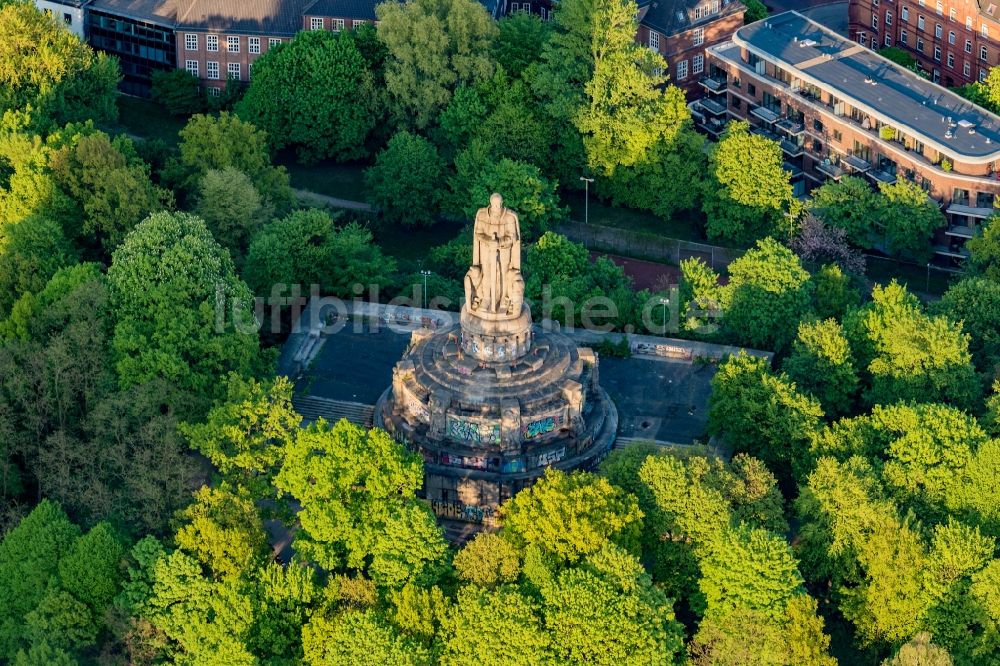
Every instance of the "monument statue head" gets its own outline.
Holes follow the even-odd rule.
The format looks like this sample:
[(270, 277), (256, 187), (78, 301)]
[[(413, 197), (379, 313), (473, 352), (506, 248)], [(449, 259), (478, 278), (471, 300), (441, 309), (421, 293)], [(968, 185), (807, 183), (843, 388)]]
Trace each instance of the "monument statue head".
[(491, 217), (498, 217), (503, 210), (503, 197), (498, 193), (494, 193), (490, 196), (489, 211)]

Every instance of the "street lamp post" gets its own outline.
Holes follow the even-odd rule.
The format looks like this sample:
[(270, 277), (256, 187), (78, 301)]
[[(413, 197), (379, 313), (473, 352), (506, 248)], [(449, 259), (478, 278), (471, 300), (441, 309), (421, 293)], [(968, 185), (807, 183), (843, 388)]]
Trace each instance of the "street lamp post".
[(581, 175), (580, 180), (585, 183), (585, 224), (589, 224), (589, 184), (595, 181), (593, 178), (583, 177)]
[(423, 277), (423, 283), (424, 281), (422, 296), (422, 309), (426, 309), (427, 281), (428, 276), (432, 274), (432, 271), (426, 270), (421, 270), (420, 272)]
[(663, 307), (663, 333), (665, 337), (667, 330), (667, 307), (670, 302), (669, 298), (660, 298), (659, 302)]

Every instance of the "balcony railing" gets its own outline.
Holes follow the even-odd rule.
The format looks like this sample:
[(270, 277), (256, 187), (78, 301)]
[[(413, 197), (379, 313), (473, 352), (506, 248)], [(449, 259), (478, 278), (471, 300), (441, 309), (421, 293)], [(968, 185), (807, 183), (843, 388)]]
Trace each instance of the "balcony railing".
[(777, 122), (774, 126), (779, 130), (784, 132), (788, 135), (793, 137), (801, 135), (804, 131), (804, 125), (800, 122), (791, 119), (786, 117)]
[(842, 157), (841, 162), (847, 166), (852, 170), (859, 173), (865, 173), (871, 169), (872, 167), (871, 163), (855, 155), (847, 155)]
[(965, 225), (952, 225), (944, 232), (946, 235), (960, 238), (969, 239), (973, 238), (976, 233), (976, 228)]
[(995, 213), (995, 208), (990, 208), (972, 207), (958, 203), (953, 201), (946, 210), (947, 214), (960, 215), (980, 219), (986, 219), (991, 217)]
[(843, 170), (835, 165), (824, 162), (821, 162), (815, 165), (816, 170), (830, 178), (836, 181), (840, 180), (844, 174)]
[(706, 112), (711, 115), (718, 116), (725, 115), (727, 111), (727, 105), (713, 98), (705, 98), (698, 101), (696, 104)]
[(873, 169), (867, 172), (867, 175), (875, 181), (889, 185), (893, 184), (897, 182), (897, 178), (893, 173), (878, 169)]
[(720, 94), (726, 92), (727, 88), (727, 81), (716, 77), (706, 76), (699, 81), (700, 85), (706, 89), (709, 92), (713, 94)]
[(759, 106), (752, 109), (751, 113), (762, 120), (767, 123), (774, 123), (780, 119), (780, 114), (764, 106)]
[(802, 155), (804, 151), (803, 145), (783, 138), (779, 143), (782, 150), (788, 156), (793, 158)]

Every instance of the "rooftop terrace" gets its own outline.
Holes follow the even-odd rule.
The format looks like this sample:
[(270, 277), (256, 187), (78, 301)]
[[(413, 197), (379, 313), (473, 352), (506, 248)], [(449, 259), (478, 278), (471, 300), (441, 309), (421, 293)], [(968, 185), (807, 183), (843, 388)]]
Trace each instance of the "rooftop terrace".
[[(831, 93), (849, 104), (884, 122), (906, 131), (926, 144), (969, 163), (984, 163), (1000, 159), (1000, 118), (940, 86), (829, 30), (795, 11), (790, 11), (744, 27), (732, 38), (736, 44), (790, 72), (794, 76)], [(717, 54), (728, 59), (739, 56), (735, 49), (717, 49)]]

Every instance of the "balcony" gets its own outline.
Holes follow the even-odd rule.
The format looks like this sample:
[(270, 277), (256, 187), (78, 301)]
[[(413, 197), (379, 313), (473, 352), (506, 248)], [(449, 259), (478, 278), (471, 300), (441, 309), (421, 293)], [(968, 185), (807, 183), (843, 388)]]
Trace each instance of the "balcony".
[(725, 115), (727, 112), (727, 105), (725, 103), (713, 98), (704, 98), (696, 102), (696, 105), (710, 115), (717, 116)]
[(873, 169), (867, 172), (867, 174), (873, 181), (889, 185), (896, 183), (897, 179), (895, 175), (885, 171), (877, 169)]
[(725, 129), (727, 124), (725, 121), (715, 118), (707, 118), (700, 122), (696, 123), (696, 126), (702, 131), (710, 135), (713, 139), (717, 139)]
[(766, 123), (775, 123), (780, 119), (780, 115), (776, 112), (766, 107), (759, 106), (752, 109), (751, 113)]
[(973, 218), (982, 219), (991, 218), (995, 211), (995, 208), (972, 207), (958, 203), (953, 203), (946, 209), (946, 213), (952, 215), (960, 215)]
[(798, 122), (786, 117), (782, 119), (775, 124), (776, 129), (777, 129), (792, 137), (800, 136), (804, 131), (804, 125), (800, 122)]
[(946, 235), (959, 238), (970, 239), (974, 237), (976, 233), (976, 229), (974, 227), (963, 225), (953, 225), (948, 227), (944, 233)]
[(832, 164), (825, 162), (816, 163), (815, 169), (829, 178), (836, 181), (840, 180), (844, 174), (844, 171), (840, 168)]
[(959, 259), (966, 259), (970, 256), (970, 252), (965, 247), (953, 248), (949, 246), (941, 245), (934, 245), (934, 254)]
[(793, 158), (801, 156), (804, 151), (803, 145), (783, 138), (779, 143), (782, 150), (787, 156)]
[(707, 76), (699, 80), (699, 84), (711, 94), (720, 94), (726, 92), (727, 88), (727, 81), (723, 78)]
[(863, 174), (869, 171), (872, 167), (871, 163), (861, 158), (854, 155), (847, 155), (841, 158), (842, 163), (853, 171), (859, 173)]
[(791, 174), (791, 179), (794, 180), (802, 176), (804, 172), (801, 168), (787, 161), (783, 161), (783, 169)]

